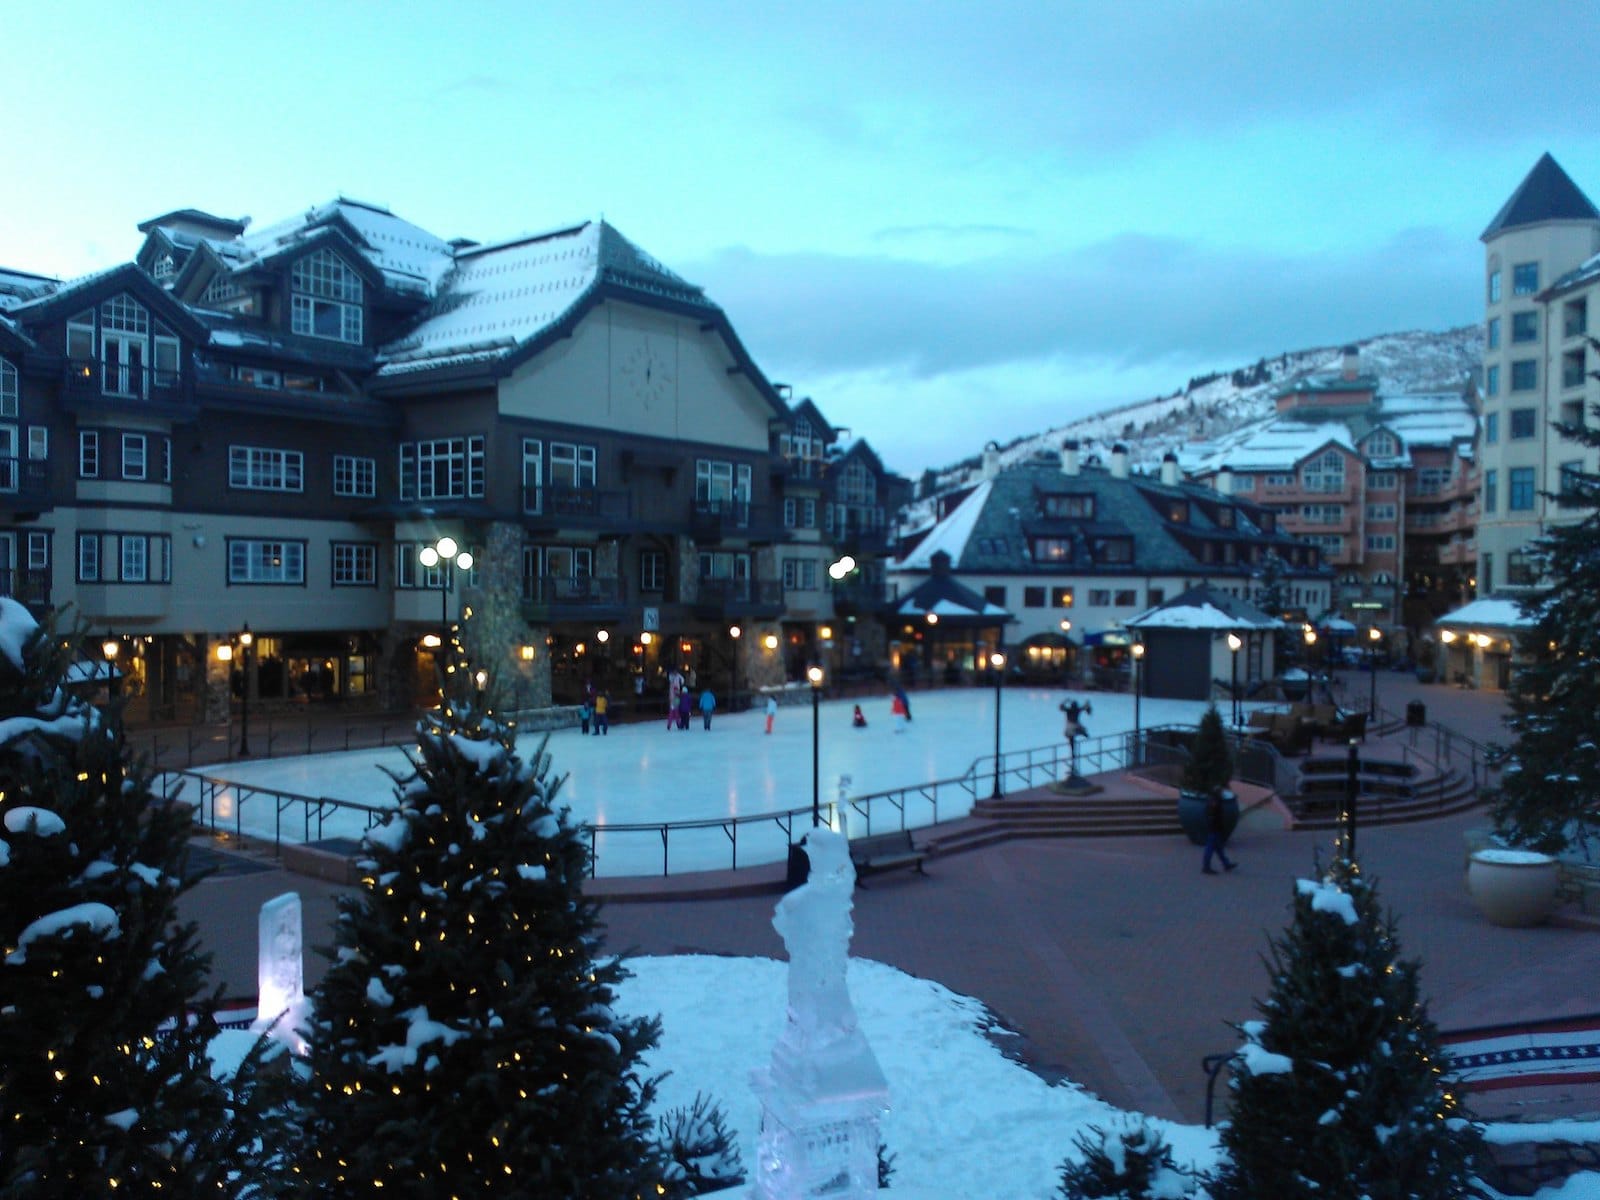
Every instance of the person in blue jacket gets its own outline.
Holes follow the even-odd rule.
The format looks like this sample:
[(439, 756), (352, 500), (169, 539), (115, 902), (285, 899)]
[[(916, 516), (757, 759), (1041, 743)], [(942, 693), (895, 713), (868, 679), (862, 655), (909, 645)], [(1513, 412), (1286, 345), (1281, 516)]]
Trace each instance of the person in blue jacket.
[(699, 700), (699, 706), (703, 719), (704, 729), (709, 731), (711, 727), (712, 716), (716, 706), (715, 697), (710, 688), (702, 690)]

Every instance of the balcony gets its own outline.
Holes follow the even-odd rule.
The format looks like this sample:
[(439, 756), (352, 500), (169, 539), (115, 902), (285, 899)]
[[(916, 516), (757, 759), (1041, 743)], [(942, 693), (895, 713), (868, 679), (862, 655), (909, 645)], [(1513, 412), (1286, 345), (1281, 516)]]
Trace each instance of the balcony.
[(632, 495), (628, 492), (567, 485), (523, 487), (522, 508), (529, 525), (550, 528), (599, 528), (614, 529), (631, 521), (633, 516)]
[(832, 587), (835, 612), (842, 616), (863, 616), (877, 614), (889, 604), (888, 588), (884, 582), (867, 582), (837, 583)]
[(709, 500), (697, 498), (693, 503), (690, 518), (690, 536), (700, 544), (713, 544), (731, 539), (754, 541), (773, 541), (779, 536), (777, 510), (771, 506), (753, 504), (741, 498)]
[(14, 457), (0, 457), (0, 511), (14, 513), (38, 513), (53, 507), (49, 493), (47, 462), (40, 460), (27, 460)]
[(703, 578), (699, 581), (697, 597), (692, 605), (695, 617), (702, 620), (753, 619), (775, 619), (783, 615), (785, 607), (784, 593), (781, 581), (774, 579), (755, 579)]
[(526, 621), (541, 623), (562, 620), (607, 620), (621, 618), (626, 607), (627, 593), (625, 576), (582, 576), (546, 574), (524, 578), (522, 614)]
[(884, 528), (868, 530), (841, 531), (835, 534), (834, 541), (836, 550), (841, 554), (849, 554), (857, 558), (868, 557), (884, 557), (890, 552), (890, 540), (888, 530)]
[(47, 569), (18, 569), (0, 568), (0, 595), (6, 595), (37, 611), (48, 608), (52, 583), (51, 572)]
[(64, 364), (62, 376), (62, 396), (70, 408), (110, 401), (130, 401), (147, 406), (157, 414), (192, 415), (195, 410), (192, 382), (177, 370), (170, 368), (158, 368), (107, 359), (73, 359)]

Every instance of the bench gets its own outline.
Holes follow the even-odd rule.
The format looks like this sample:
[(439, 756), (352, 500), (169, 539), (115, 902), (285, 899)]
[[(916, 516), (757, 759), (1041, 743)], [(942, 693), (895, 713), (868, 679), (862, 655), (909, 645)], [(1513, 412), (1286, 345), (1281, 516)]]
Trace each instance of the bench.
[(848, 844), (851, 861), (855, 869), (858, 883), (866, 875), (902, 867), (914, 867), (918, 873), (925, 874), (922, 864), (928, 853), (914, 846), (910, 830), (900, 830), (895, 832), (850, 839)]

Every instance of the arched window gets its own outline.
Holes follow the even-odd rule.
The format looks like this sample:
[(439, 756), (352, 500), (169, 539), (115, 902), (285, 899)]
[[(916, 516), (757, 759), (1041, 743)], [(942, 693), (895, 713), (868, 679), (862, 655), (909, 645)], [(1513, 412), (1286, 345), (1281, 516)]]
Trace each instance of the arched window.
[(291, 269), (291, 328), (294, 333), (326, 338), (357, 344), (363, 342), (363, 283), (359, 276), (337, 255), (327, 250), (319, 250), (298, 260)]

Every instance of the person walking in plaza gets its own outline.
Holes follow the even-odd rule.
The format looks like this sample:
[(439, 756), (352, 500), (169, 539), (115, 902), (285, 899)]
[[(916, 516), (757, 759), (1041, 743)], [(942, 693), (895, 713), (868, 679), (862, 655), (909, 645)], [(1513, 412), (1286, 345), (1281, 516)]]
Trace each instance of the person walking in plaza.
[(1202, 873), (1217, 874), (1211, 863), (1213, 856), (1219, 858), (1225, 870), (1230, 872), (1237, 868), (1237, 862), (1229, 860), (1224, 851), (1224, 845), (1227, 837), (1223, 816), (1223, 806), (1220, 794), (1212, 793), (1207, 801), (1205, 811), (1207, 826), (1207, 836), (1202, 857)]
[(774, 696), (769, 695), (766, 701), (765, 710), (765, 734), (770, 735), (773, 730), (774, 721), (778, 711), (778, 704)]
[(900, 710), (904, 717), (905, 723), (909, 724), (911, 720), (911, 709), (907, 692), (902, 685), (896, 684), (893, 689), (893, 693), (900, 706)]
[(590, 734), (591, 712), (590, 701), (586, 698), (580, 704), (578, 711), (581, 727), (581, 733), (586, 736)]
[(689, 720), (693, 705), (693, 700), (689, 687), (685, 686), (680, 692), (677, 712), (678, 728), (685, 731), (689, 728)]
[(711, 688), (706, 688), (701, 693), (698, 705), (703, 718), (703, 728), (707, 731), (711, 730), (712, 716), (716, 706), (716, 701)]
[(903, 690), (897, 688), (892, 699), (891, 710), (894, 721), (894, 730), (896, 734), (904, 732), (910, 720), (909, 709)]
[(674, 670), (669, 677), (667, 724), (667, 729), (672, 730), (678, 722), (680, 701), (683, 690), (683, 681), (681, 675)]
[(609, 693), (602, 690), (595, 696), (594, 709), (595, 735), (600, 736), (608, 735), (609, 725)]

